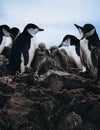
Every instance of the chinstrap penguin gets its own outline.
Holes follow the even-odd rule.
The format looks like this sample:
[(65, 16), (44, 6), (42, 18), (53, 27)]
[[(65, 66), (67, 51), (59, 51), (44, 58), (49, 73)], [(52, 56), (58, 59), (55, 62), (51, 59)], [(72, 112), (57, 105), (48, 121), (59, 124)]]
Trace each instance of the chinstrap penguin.
[(78, 30), (81, 36), (80, 43), (80, 48), (81, 60), (83, 64), (84, 64), (86, 68), (86, 72), (88, 72), (89, 70), (89, 72), (94, 79), (95, 80), (97, 80), (98, 66), (98, 54), (99, 56), (98, 51), (99, 53), (98, 48), (98, 47), (100, 43), (99, 44), (99, 39), (98, 35), (96, 31), (96, 28), (91, 24), (86, 24), (82, 27), (76, 24), (74, 24), (75, 26)]
[(7, 39), (5, 38), (10, 37), (11, 33), (10, 31), (11, 31), (9, 26), (7, 25), (1, 25), (0, 28), (0, 54), (1, 54), (6, 44)]
[(79, 39), (72, 35), (65, 35), (65, 36), (62, 41), (60, 45), (58, 46), (59, 48), (63, 46), (66, 46), (67, 47), (67, 51), (69, 56), (74, 62), (76, 65), (80, 70), (81, 71), (85, 71), (85, 68), (81, 61), (80, 56), (80, 43)]
[(35, 34), (39, 32), (39, 31), (43, 31), (45, 30), (40, 28), (36, 25), (31, 23), (27, 25), (26, 26), (23, 31), (23, 32), (19, 34), (17, 38), (15, 39), (13, 44), (12, 47), (10, 57), (10, 61), (7, 67), (8, 69), (8, 71), (10, 71), (14, 73), (18, 72), (17, 71), (22, 73), (24, 72), (26, 67), (29, 68), (30, 68), (31, 63), (34, 56), (35, 50), (36, 49)]

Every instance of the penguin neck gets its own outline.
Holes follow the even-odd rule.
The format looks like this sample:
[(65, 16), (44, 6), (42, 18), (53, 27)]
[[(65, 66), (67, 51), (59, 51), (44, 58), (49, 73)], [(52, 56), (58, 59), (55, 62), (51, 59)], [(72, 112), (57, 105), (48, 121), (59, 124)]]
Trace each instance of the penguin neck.
[(76, 38), (75, 38), (71, 41), (71, 45), (74, 45), (76, 49), (76, 53), (77, 53), (79, 57), (80, 55), (80, 40)]
[(76, 38), (71, 40), (71, 45), (73, 45), (78, 46), (80, 42), (79, 39)]
[(23, 31), (23, 35), (27, 38), (33, 38), (33, 36), (32, 35), (25, 31), (24, 33)]

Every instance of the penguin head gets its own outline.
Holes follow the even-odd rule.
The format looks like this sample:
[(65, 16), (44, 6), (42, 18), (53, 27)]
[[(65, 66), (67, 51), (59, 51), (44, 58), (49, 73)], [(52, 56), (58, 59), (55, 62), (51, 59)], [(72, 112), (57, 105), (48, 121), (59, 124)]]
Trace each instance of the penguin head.
[(0, 27), (0, 31), (4, 36), (9, 37), (11, 33), (10, 31), (10, 27), (6, 25), (1, 25)]
[(12, 29), (11, 27), (11, 32), (12, 36), (11, 34), (12, 38), (15, 38), (17, 36), (19, 36), (17, 35), (21, 32), (20, 31), (17, 27), (13, 27)]
[(31, 23), (27, 25), (26, 26), (24, 30), (24, 32), (28, 32), (31, 36), (33, 36), (40, 31), (44, 31), (44, 29), (38, 27), (37, 25)]
[(74, 24), (75, 26), (78, 30), (81, 36), (81, 39), (86, 38), (87, 38), (93, 35), (96, 31), (95, 27), (91, 24), (86, 24), (82, 27), (76, 24)]
[(58, 47), (56, 45), (52, 45), (54, 46), (51, 46), (49, 50), (50, 50), (50, 53), (51, 57), (54, 57), (56, 54), (58, 50)]
[(46, 50), (46, 44), (44, 43), (39, 43), (38, 48), (43, 51)]
[(62, 41), (58, 47), (59, 48), (63, 46), (70, 46), (71, 44), (71, 35), (65, 35), (65, 36)]

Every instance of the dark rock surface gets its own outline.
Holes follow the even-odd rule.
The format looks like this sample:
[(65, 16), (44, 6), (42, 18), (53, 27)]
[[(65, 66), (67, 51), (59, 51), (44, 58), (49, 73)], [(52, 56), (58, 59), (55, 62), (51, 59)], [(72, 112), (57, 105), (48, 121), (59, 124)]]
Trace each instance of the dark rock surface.
[(36, 75), (33, 73), (14, 76), (7, 75), (7, 76), (3, 75), (0, 78), (0, 130), (100, 130), (100, 82), (96, 83), (92, 82), (94, 81), (90, 79), (83, 78), (77, 74), (76, 75), (76, 70), (73, 69), (74, 74), (71, 74), (55, 70), (56, 71), (52, 70), (47, 71), (42, 75)]

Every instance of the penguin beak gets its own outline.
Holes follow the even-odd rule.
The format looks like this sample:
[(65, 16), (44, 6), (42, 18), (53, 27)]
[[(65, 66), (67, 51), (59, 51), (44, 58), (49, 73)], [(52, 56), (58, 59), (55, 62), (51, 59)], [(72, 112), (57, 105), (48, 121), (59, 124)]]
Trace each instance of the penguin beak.
[(84, 32), (83, 27), (80, 26), (76, 24), (74, 24), (75, 26), (78, 30), (81, 36), (81, 40), (82, 39), (84, 38), (83, 33)]
[(76, 24), (73, 25), (78, 29), (79, 29), (79, 26)]
[(37, 29), (40, 31), (44, 31), (44, 29), (40, 28)]
[(62, 42), (58, 47), (59, 48), (63, 46)]
[(82, 27), (76, 24), (74, 24), (75, 26), (78, 30), (81, 29), (82, 31)]

